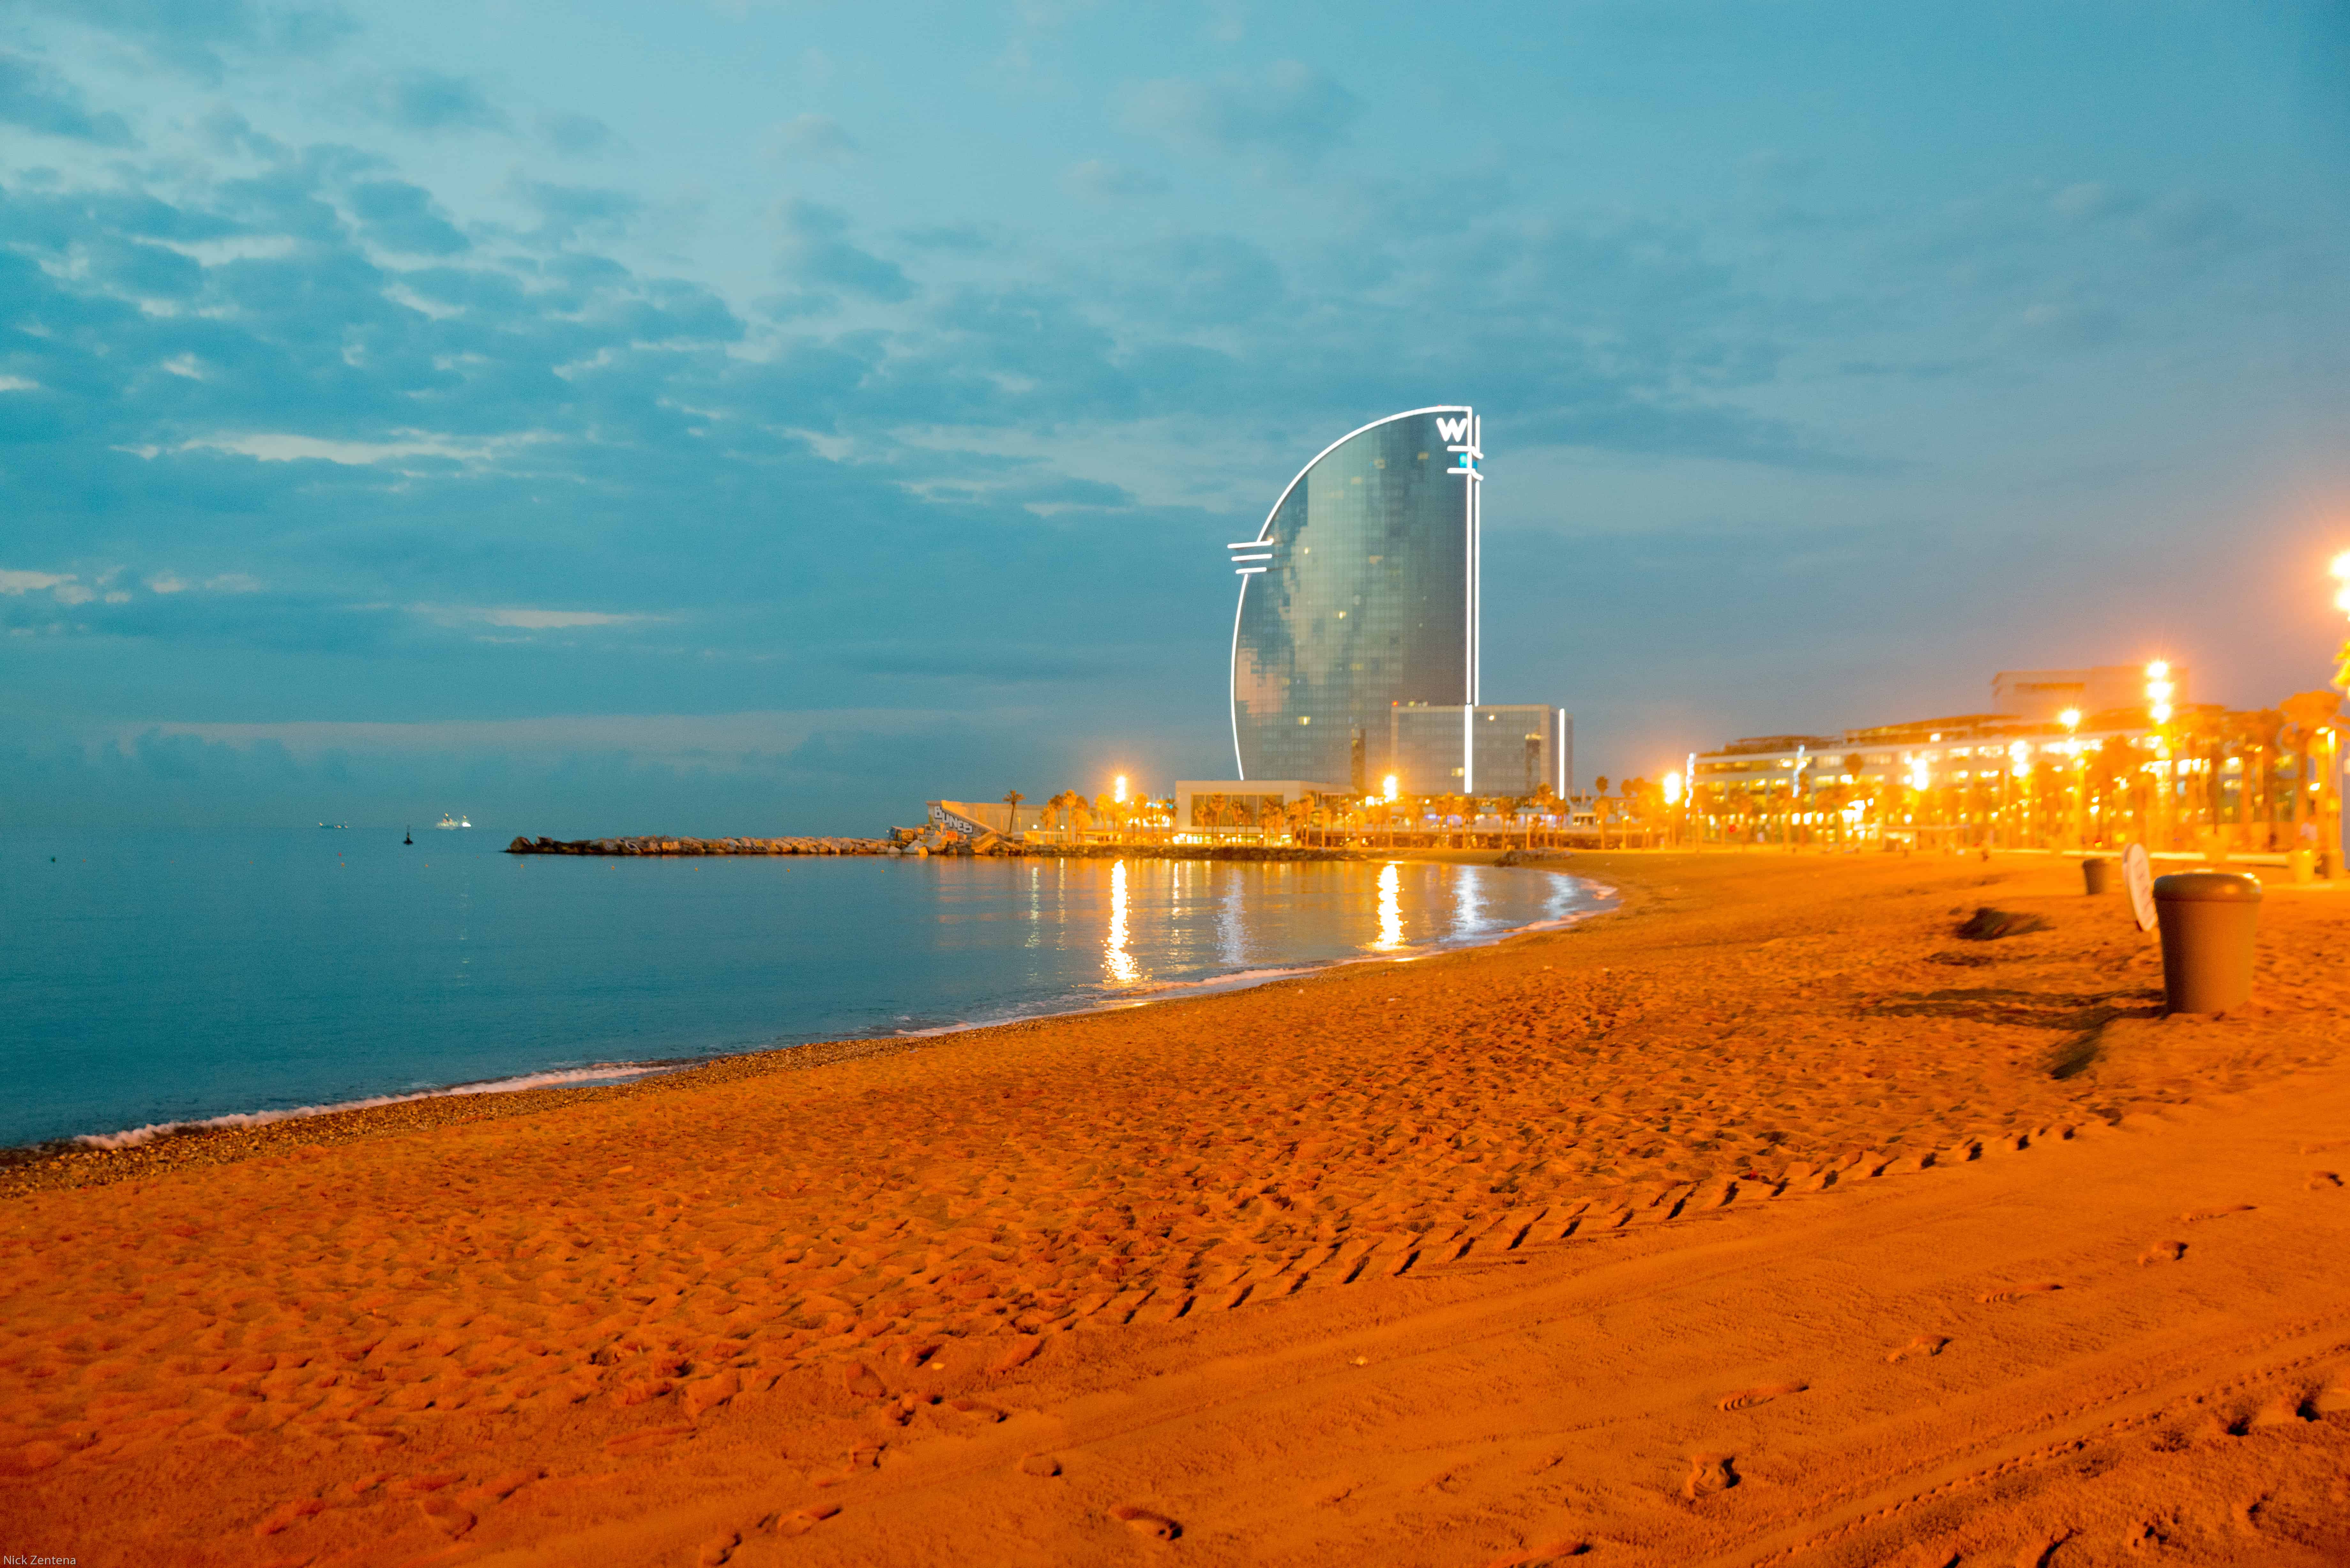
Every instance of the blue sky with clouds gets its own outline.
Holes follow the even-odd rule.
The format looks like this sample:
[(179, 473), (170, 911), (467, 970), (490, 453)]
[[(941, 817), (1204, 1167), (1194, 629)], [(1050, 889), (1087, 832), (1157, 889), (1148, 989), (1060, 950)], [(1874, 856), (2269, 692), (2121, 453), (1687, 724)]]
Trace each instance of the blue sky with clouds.
[(458, 805), (502, 831), (863, 829), (910, 817), (923, 796), (1223, 774), (1231, 539), (1328, 438), (1399, 407), (1472, 400), (1487, 416), (1487, 693), (1576, 711), (1583, 774), (1642, 772), (1727, 736), (1980, 709), (1996, 668), (2172, 657), (2193, 666), (2198, 697), (2263, 702), (2321, 680), (2339, 629), (2319, 573), (2350, 537), (2350, 27), (2338, 5), (1676, 4), (1375, 5), (320, 4), (228, 0), (18, 0), (0, 9), (0, 823), (398, 820)]

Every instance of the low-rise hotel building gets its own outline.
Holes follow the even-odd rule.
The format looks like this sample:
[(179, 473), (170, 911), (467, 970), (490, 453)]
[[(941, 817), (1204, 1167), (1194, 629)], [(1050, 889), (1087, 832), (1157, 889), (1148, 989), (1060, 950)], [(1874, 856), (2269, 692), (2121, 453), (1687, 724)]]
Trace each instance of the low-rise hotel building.
[(2163, 847), (2196, 834), (2210, 845), (2260, 852), (2315, 837), (2312, 798), (2320, 770), (2277, 713), (2242, 713), (2184, 701), (2185, 671), (2170, 666), (2167, 716), (2158, 723), (2146, 699), (2148, 670), (2136, 666), (2085, 670), (2001, 671), (1993, 698), (2002, 710), (1846, 730), (1832, 735), (1788, 734), (1744, 738), (1693, 758), (1687, 818), (1698, 839), (1732, 843), (1892, 842), (1968, 847), (2066, 846), (2149, 840)]

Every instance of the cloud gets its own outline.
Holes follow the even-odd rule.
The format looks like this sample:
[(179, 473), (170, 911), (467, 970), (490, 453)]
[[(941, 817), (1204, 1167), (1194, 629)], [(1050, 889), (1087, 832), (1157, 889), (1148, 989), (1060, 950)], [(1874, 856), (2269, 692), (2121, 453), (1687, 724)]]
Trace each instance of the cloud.
[(20, 55), (0, 53), (0, 122), (39, 133), (109, 146), (127, 146), (133, 141), (129, 127), (119, 114), (89, 111), (78, 88), (45, 66)]
[(1284, 302), (1287, 291), (1281, 267), (1263, 248), (1228, 235), (1191, 234), (1170, 238), (1144, 248), (1129, 276), (1130, 286), (1154, 315), (1164, 321), (1231, 326), (1250, 323)]
[(541, 111), (536, 118), (536, 126), (542, 139), (556, 151), (567, 157), (587, 158), (600, 156), (618, 150), (619, 140), (606, 123), (593, 116), (574, 112)]
[(431, 133), (459, 130), (504, 130), (511, 126), (509, 117), (489, 99), (479, 85), (469, 78), (427, 68), (411, 68), (385, 77), (375, 85), (368, 99), (373, 112), (387, 122), (402, 129)]
[(829, 116), (804, 112), (776, 128), (775, 145), (785, 156), (801, 159), (839, 161), (853, 157), (859, 150), (858, 145), (838, 121)]
[(562, 611), (527, 608), (499, 608), (459, 613), (494, 626), (530, 630), (568, 629), (644, 625), (664, 618), (642, 614)]
[(1128, 129), (1160, 139), (1177, 148), (1254, 160), (1292, 173), (1305, 171), (1345, 141), (1365, 109), (1362, 100), (1326, 73), (1297, 61), (1279, 61), (1258, 73), (1228, 75), (1211, 80), (1170, 78), (1139, 84), (1127, 91), (1120, 119)]
[(898, 265), (856, 246), (844, 237), (848, 223), (846, 214), (837, 209), (795, 198), (781, 213), (785, 234), (778, 254), (778, 268), (785, 275), (810, 285), (838, 287), (885, 303), (901, 302), (912, 296), (913, 286)]
[(643, 208), (643, 202), (629, 192), (611, 188), (572, 186), (534, 181), (517, 176), (508, 182), (508, 192), (537, 213), (541, 223), (531, 237), (543, 244), (566, 245), (585, 235), (608, 238), (624, 231)]
[(430, 193), (414, 184), (389, 180), (360, 182), (350, 189), (350, 200), (364, 238), (389, 250), (421, 255), (446, 256), (468, 249), (469, 241), (435, 210)]
[(2122, 315), (2106, 306), (2069, 302), (2043, 302), (2029, 306), (2017, 314), (2012, 324), (2014, 334), (2023, 339), (2049, 347), (2065, 348), (2088, 348), (2105, 346), (2121, 337), (2125, 329)]
[(1024, 683), (1059, 683), (1091, 680), (1119, 672), (1126, 661), (1093, 651), (990, 640), (972, 643), (906, 642), (868, 644), (843, 649), (837, 657), (840, 665), (861, 673), (962, 682)]
[(152, 60), (215, 81), (224, 67), (222, 50), (251, 55), (317, 56), (358, 32), (358, 23), (338, 5), (268, 5), (253, 0), (18, 0), (23, 7), (124, 38)]
[(17, 597), (37, 592), (47, 592), (58, 603), (68, 606), (88, 603), (95, 597), (91, 589), (80, 586), (76, 576), (18, 570), (0, 569), (0, 595)]
[(255, 130), (244, 116), (224, 104), (216, 106), (197, 122), (197, 129), (204, 141), (218, 152), (240, 154), (272, 161), (286, 158), (289, 149), (275, 138)]
[(2049, 199), (2049, 207), (2061, 216), (2078, 223), (2134, 213), (2142, 207), (2143, 201), (2133, 193), (2101, 182), (2086, 182), (2066, 186)]
[(925, 226), (901, 231), (899, 236), (904, 243), (920, 249), (974, 254), (995, 248), (994, 241), (979, 224), (965, 222)]
[(1099, 201), (1153, 196), (1165, 193), (1169, 188), (1167, 181), (1145, 170), (1102, 160), (1087, 160), (1072, 166), (1064, 176), (1064, 184), (1073, 194)]

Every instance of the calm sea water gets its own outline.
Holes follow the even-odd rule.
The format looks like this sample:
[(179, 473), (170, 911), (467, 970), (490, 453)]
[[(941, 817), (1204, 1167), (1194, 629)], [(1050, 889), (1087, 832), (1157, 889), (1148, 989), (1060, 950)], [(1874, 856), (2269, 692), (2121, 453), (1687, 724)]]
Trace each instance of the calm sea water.
[(394, 832), (301, 831), (12, 836), (0, 840), (0, 1145), (330, 1104), (468, 1084), (588, 1080), (613, 1067), (820, 1040), (916, 1032), (1135, 1000), (1315, 965), (1484, 941), (1512, 929), (1575, 918), (1604, 901), (1592, 884), (1547, 871), (1409, 863), (1306, 865), (859, 858), (599, 859), (506, 857), (495, 834), (425, 832), (408, 848)]

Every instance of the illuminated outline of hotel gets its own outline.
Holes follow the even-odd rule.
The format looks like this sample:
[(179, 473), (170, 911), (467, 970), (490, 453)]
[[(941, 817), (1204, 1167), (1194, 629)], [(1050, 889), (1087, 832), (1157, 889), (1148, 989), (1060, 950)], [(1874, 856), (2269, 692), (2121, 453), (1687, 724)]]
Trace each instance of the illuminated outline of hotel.
[(1444, 404), (1391, 415), (1347, 432), (1308, 462), (1280, 493), (1255, 538), (1226, 546), (1241, 584), (1231, 644), (1231, 716), (1239, 779), (1316, 780), (1359, 792), (1400, 769), (1407, 794), (1531, 793), (1544, 782), (1564, 795), (1571, 777), (1571, 722), (1562, 710), (1525, 705), (1481, 709), (1482, 429), (1472, 407)]

